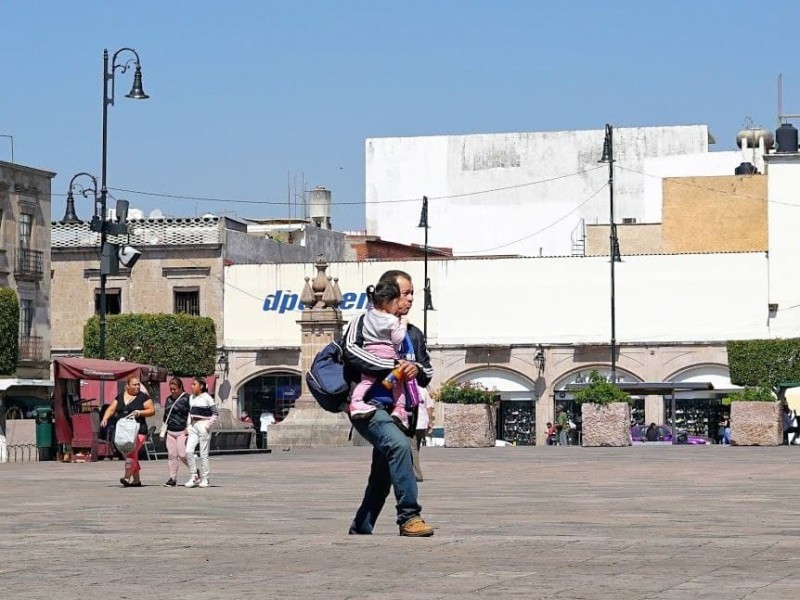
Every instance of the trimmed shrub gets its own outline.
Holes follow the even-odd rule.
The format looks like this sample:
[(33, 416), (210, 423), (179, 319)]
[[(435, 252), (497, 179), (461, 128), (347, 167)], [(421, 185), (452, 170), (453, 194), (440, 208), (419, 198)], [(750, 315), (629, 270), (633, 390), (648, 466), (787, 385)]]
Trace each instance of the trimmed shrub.
[(0, 375), (10, 375), (14, 373), (19, 359), (19, 303), (16, 292), (9, 288), (0, 288)]
[(633, 400), (631, 396), (609, 381), (596, 370), (591, 370), (589, 377), (589, 384), (584, 388), (575, 393), (574, 400), (577, 404), (591, 403), (592, 404), (605, 405), (620, 402), (631, 404)]
[(741, 401), (760, 402), (775, 402), (776, 398), (771, 389), (767, 387), (748, 387), (741, 391), (735, 392), (730, 395), (723, 398), (722, 400), (722, 404), (729, 405), (733, 402)]
[[(196, 376), (212, 374), (215, 369), (216, 345), (215, 325), (211, 318), (178, 314), (128, 314), (112, 315), (107, 318), (106, 339), (106, 358), (115, 359), (122, 357), (128, 361), (163, 367), (168, 373), (180, 376)], [(88, 320), (84, 328), (84, 357), (99, 358), (99, 316)]]
[(448, 382), (443, 385), (433, 394), (434, 400), (451, 404), (492, 404), (498, 396), (497, 392), (492, 392), (488, 390), (480, 384), (469, 382), (460, 383)]
[(736, 385), (758, 387), (769, 387), (775, 389), (780, 382), (800, 380), (800, 338), (785, 339), (739, 340), (727, 342), (728, 362), (731, 382)]

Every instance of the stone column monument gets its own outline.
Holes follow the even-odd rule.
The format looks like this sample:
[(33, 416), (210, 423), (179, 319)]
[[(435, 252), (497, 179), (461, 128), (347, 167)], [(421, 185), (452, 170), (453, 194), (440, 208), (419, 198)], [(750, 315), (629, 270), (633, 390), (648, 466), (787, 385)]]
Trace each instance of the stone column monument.
[(300, 360), (302, 393), (285, 419), (269, 428), (267, 443), (270, 448), (277, 449), (351, 446), (349, 438), (351, 426), (345, 413), (329, 413), (320, 407), (309, 391), (304, 377), (318, 351), (333, 340), (341, 338), (344, 324), (339, 306), (343, 300), (338, 284), (338, 280), (326, 275), (328, 264), (323, 255), (319, 255), (315, 264), (317, 273), (312, 282), (307, 276), (300, 300), (305, 306), (299, 323), (301, 330), (301, 353)]

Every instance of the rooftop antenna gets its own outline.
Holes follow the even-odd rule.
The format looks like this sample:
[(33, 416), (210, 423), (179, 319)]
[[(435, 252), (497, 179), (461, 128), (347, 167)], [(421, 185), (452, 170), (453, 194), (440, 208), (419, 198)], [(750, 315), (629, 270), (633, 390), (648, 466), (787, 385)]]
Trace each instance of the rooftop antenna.
[(777, 94), (778, 126), (784, 123), (791, 118), (800, 118), (800, 114), (783, 114), (783, 101), (782, 96), (783, 80), (782, 73), (779, 73), (777, 81)]

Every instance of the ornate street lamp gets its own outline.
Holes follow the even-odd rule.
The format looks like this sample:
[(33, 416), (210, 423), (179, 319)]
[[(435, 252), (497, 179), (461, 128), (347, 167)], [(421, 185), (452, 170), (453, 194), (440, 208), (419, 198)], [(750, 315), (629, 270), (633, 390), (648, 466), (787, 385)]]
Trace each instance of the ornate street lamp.
[(222, 350), (217, 362), (219, 369), (223, 375), (223, 376), (227, 374), (229, 370), (229, 361), (227, 353), (225, 350)]
[(602, 158), (597, 162), (609, 164), (609, 177), (608, 181), (610, 206), (610, 247), (609, 251), (610, 263), (610, 277), (611, 289), (610, 294), (611, 316), (611, 377), (612, 383), (616, 383), (616, 345), (615, 322), (615, 262), (621, 262), (621, 258), (614, 214), (614, 187), (613, 128), (610, 124), (606, 124)]
[[(140, 62), (138, 54), (134, 49), (125, 47), (116, 51), (111, 60), (111, 66), (109, 70), (109, 54), (107, 49), (104, 50), (104, 79), (102, 125), (102, 146), (101, 183), (99, 203), (99, 216), (96, 211), (95, 218), (99, 220), (99, 230), (101, 238), (102, 257), (107, 257), (107, 247), (106, 243), (109, 229), (106, 217), (107, 185), (107, 149), (108, 127), (108, 106), (114, 104), (115, 96), (115, 72), (119, 69), (120, 73), (126, 73), (130, 67), (135, 66), (134, 78), (131, 90), (125, 97), (140, 100), (150, 98), (143, 90)], [(100, 358), (105, 358), (106, 316), (107, 309), (106, 300), (106, 281), (107, 275), (102, 267), (101, 260), (100, 287)], [(123, 63), (118, 63), (117, 59), (123, 53), (128, 53), (134, 56)], [(121, 220), (122, 226), (126, 223)]]
[(536, 353), (534, 357), (534, 363), (540, 376), (543, 373), (546, 365), (546, 358), (544, 352), (543, 346), (539, 345), (537, 349)]

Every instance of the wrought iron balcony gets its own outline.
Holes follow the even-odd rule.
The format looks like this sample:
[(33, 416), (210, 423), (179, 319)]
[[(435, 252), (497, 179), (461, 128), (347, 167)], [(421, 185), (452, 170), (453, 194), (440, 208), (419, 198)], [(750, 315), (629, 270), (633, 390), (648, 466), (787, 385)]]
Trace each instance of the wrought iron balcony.
[(17, 267), (15, 277), (20, 280), (38, 281), (43, 278), (43, 251), (33, 250), (26, 248), (18, 248), (17, 261)]
[(20, 336), (19, 343), (19, 361), (40, 361), (44, 359), (43, 352), (43, 337), (39, 336)]

